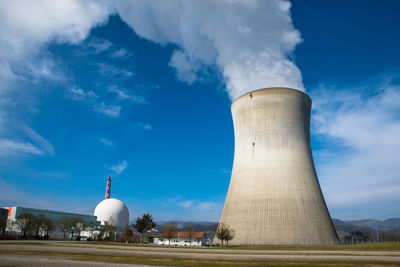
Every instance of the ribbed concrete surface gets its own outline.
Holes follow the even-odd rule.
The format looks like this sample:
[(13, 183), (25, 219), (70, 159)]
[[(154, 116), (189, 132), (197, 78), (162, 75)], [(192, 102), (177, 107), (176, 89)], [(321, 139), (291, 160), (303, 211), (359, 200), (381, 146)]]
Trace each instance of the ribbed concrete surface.
[(254, 91), (246, 94), (235, 100), (231, 106), (235, 132), (235, 152), (231, 180), (223, 211), (220, 220), (235, 230), (236, 234), (230, 244), (329, 244), (337, 242), (337, 237), (318, 182), (312, 157), (310, 142), (310, 121), (311, 99), (304, 93), (293, 89), (283, 88), (269, 88)]

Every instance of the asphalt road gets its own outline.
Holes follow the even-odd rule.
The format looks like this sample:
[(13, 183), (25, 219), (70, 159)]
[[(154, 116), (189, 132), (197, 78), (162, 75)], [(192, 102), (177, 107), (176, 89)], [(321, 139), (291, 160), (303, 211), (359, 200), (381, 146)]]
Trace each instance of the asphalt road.
[(56, 257), (52, 256), (48, 257), (39, 256), (17, 255), (4, 255), (0, 254), (0, 266), (30, 266), (28, 267), (35, 266), (33, 267), (40, 266), (50, 266), (69, 267), (73, 266), (80, 267), (88, 266), (89, 267), (93, 266), (104, 267), (125, 267), (129, 266), (148, 267), (155, 267), (153, 266), (143, 265), (127, 264), (105, 263), (101, 262), (89, 261), (83, 261), (73, 260), (61, 257)]

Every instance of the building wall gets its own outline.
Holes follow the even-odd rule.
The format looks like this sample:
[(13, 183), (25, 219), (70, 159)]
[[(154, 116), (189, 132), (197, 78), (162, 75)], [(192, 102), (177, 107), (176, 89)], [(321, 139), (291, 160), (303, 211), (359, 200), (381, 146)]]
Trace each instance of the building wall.
[(245, 94), (234, 101), (231, 107), (235, 133), (235, 149), (234, 160), (230, 184), (220, 221), (235, 230), (235, 236), (230, 244), (331, 244), (337, 242), (337, 237), (321, 191), (314, 166), (311, 150), (309, 129), (310, 123), (311, 99), (304, 93), (293, 89), (283, 88), (269, 88), (255, 91)]
[[(74, 217), (79, 216), (84, 222), (88, 231), (82, 231), (81, 235), (84, 235), (91, 238), (91, 232), (88, 228), (95, 227), (99, 227), (101, 223), (97, 221), (96, 216), (80, 214), (55, 211), (38, 209), (22, 207), (8, 207), (8, 221), (11, 222), (15, 221), (16, 217), (21, 214), (27, 212), (31, 213), (35, 216), (42, 214), (48, 218), (52, 219), (53, 223), (56, 224), (53, 230), (48, 234), (52, 237), (59, 238), (63, 238), (64, 234), (62, 230), (57, 225), (62, 217), (66, 216), (67, 217)], [(17, 230), (11, 226), (7, 228), (9, 232), (14, 232)]]
[(154, 237), (154, 244), (162, 245), (181, 246), (200, 246), (205, 245), (205, 239), (203, 242), (203, 238), (201, 239), (192, 239), (192, 241), (190, 244), (190, 239), (184, 238), (171, 238), (170, 243), (169, 242), (168, 238), (160, 238), (156, 237), (155, 239)]
[(12, 221), (19, 215), (26, 212), (32, 213), (34, 216), (38, 216), (41, 214), (45, 215), (46, 217), (51, 219), (55, 222), (58, 222), (63, 216), (72, 217), (78, 216), (79, 217), (85, 222), (85, 225), (89, 225), (98, 226), (101, 224), (97, 221), (96, 216), (80, 214), (63, 212), (48, 210), (30, 208), (22, 207), (9, 207), (9, 214), (8, 219)]

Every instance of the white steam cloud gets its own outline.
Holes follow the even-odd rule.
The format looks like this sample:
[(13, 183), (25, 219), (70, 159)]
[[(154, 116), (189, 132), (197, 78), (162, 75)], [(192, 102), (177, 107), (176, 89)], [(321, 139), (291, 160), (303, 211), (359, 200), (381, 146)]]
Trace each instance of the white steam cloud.
[(245, 0), (221, 0), (217, 1), (205, 0), (185, 1), (181, 0), (159, 1), (149, 1), (145, 0), (129, 1), (122, 0), (117, 2), (117, 9), (120, 16), (139, 36), (163, 45), (170, 43), (175, 44), (179, 47), (172, 55), (169, 65), (175, 68), (179, 79), (191, 83), (207, 74), (207, 69), (216, 66), (224, 78), (229, 96), (233, 99), (251, 90), (267, 87), (289, 87), (304, 90), (300, 71), (288, 57), (294, 50), (296, 45), (301, 41), (300, 33), (293, 26), (290, 13), (290, 2), (281, 0), (269, 1)]
[(21, 0), (17, 1), (0, 1), (0, 29), (2, 33), (0, 37), (0, 76), (3, 83), (16, 79), (20, 74), (13, 72), (13, 64), (19, 61), (25, 62), (39, 55), (49, 42), (77, 44), (86, 38), (93, 27), (106, 23), (110, 15), (117, 13), (139, 36), (162, 45), (173, 44), (178, 45), (170, 60), (170, 66), (176, 69), (176, 78), (189, 83), (199, 80), (206, 80), (210, 70), (217, 70), (221, 72), (231, 100), (248, 91), (260, 88), (277, 86), (290, 87), (303, 90), (301, 73), (294, 63), (289, 57), (301, 39), (300, 34), (293, 26), (290, 13), (290, 2), (283, 0), (258, 1), (254, 0), (194, 0), (188, 1), (180, 0), (158, 1), (137, 0), (133, 1), (122, 0), (114, 1), (88, 1), (68, 0), (52, 1), (48, 0), (36, 1)]

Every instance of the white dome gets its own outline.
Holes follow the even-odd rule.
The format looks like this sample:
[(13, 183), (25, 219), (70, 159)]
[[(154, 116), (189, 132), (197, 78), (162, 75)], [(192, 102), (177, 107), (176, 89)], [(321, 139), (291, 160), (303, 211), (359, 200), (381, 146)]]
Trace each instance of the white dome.
[(97, 220), (103, 225), (108, 222), (118, 227), (125, 227), (129, 222), (129, 213), (128, 209), (124, 203), (118, 199), (110, 198), (111, 199), (106, 199), (100, 202), (95, 209), (94, 216), (97, 216)]

